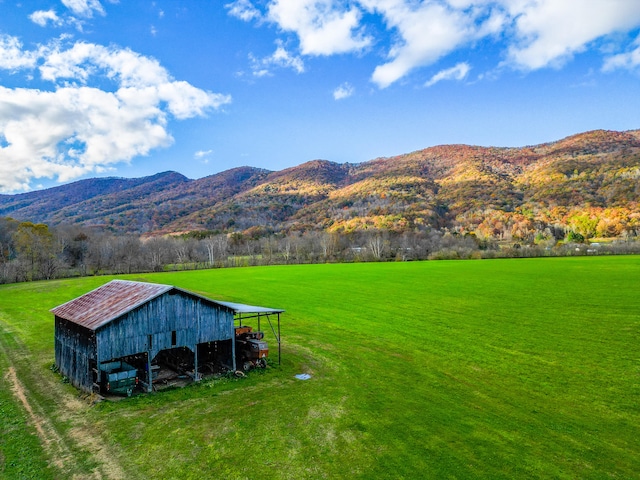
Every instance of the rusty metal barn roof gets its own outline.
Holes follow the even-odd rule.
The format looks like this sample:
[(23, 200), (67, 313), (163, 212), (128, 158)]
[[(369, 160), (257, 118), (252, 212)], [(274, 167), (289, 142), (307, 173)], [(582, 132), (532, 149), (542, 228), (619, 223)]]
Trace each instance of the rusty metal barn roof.
[(169, 285), (121, 280), (112, 280), (106, 284), (75, 299), (54, 308), (50, 311), (56, 316), (73, 322), (89, 329), (95, 330), (157, 297), (172, 290), (176, 290), (231, 310), (235, 313), (281, 313), (283, 310), (213, 300), (203, 296)]
[(119, 280), (114, 280), (73, 300), (54, 308), (50, 311), (55, 315), (90, 329), (94, 330), (160, 295), (169, 291), (175, 287), (167, 285)]

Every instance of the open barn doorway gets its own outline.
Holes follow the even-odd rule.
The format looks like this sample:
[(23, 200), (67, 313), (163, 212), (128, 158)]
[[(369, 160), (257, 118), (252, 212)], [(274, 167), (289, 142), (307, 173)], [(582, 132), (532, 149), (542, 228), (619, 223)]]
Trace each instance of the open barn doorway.
[(197, 345), (198, 365), (198, 371), (202, 376), (223, 374), (234, 369), (232, 340), (222, 340), (220, 341), (202, 343)]
[(196, 360), (194, 352), (187, 347), (178, 347), (174, 348), (161, 350), (151, 362), (152, 384), (156, 389), (169, 386), (181, 386), (199, 378), (197, 374)]
[(222, 340), (197, 344), (193, 349), (185, 346), (163, 349), (149, 359), (149, 353), (144, 352), (124, 357), (120, 359), (128, 364), (132, 365), (137, 369), (140, 380), (140, 389), (144, 391), (160, 390), (168, 387), (183, 386), (206, 377), (223, 374), (234, 369), (232, 340)]

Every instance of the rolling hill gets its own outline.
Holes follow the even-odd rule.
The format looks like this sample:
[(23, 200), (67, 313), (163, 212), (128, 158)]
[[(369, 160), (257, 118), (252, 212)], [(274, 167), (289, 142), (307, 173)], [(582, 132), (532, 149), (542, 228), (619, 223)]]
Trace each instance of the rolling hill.
[(240, 167), (193, 181), (174, 171), (138, 179), (104, 178), (84, 180), (53, 188), (16, 195), (0, 195), (0, 216), (10, 216), (16, 219), (58, 225), (66, 223), (105, 228), (111, 231), (142, 234), (158, 234), (204, 230), (278, 232), (321, 230), (347, 232), (374, 228), (400, 232), (409, 229), (432, 227), (497, 236), (510, 232), (540, 229), (540, 225), (571, 225), (577, 216), (586, 216), (597, 223), (614, 221), (617, 226), (602, 228), (613, 235), (628, 227), (639, 228), (640, 168), (640, 130), (622, 132), (598, 130), (575, 135), (552, 143), (516, 148), (503, 148), (460, 145), (443, 145), (389, 158), (381, 158), (358, 164), (339, 164), (324, 160), (315, 160), (277, 172), (248, 167)]

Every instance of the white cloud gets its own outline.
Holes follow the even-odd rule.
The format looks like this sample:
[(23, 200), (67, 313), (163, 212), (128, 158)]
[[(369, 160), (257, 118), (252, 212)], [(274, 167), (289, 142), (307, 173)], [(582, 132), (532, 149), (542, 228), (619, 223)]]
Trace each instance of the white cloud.
[(106, 14), (101, 4), (98, 0), (61, 0), (64, 6), (66, 7), (75, 15), (86, 18), (92, 18), (94, 13), (102, 15)]
[[(36, 11), (29, 15), (29, 19), (40, 26), (45, 27), (49, 24), (56, 27), (68, 25), (73, 26), (79, 31), (83, 31), (83, 27), (87, 20), (93, 18), (95, 13), (103, 16), (107, 14), (99, 0), (61, 0), (63, 5), (67, 8), (68, 12), (59, 16), (53, 9)], [(111, 0), (108, 0), (112, 3), (118, 3)]]
[(300, 50), (303, 55), (330, 55), (356, 51), (360, 51), (371, 44), (372, 39), (364, 35), (359, 24), (362, 14), (358, 7), (336, 0), (272, 0), (268, 7), (268, 18), (283, 30), (295, 33), (299, 38)]
[(298, 73), (304, 73), (304, 64), (300, 57), (292, 56), (281, 44), (277, 46), (276, 50), (269, 59), (270, 64), (275, 65), (286, 68), (290, 68), (294, 69)]
[(513, 1), (503, 0), (515, 20), (516, 37), (508, 49), (509, 60), (518, 67), (529, 69), (535, 69), (551, 66), (558, 66), (570, 59), (573, 54), (581, 52), (589, 47), (590, 42), (616, 32), (627, 31), (640, 25), (640, 3), (636, 0), (586, 0), (579, 2), (572, 0), (561, 0)]
[[(397, 30), (399, 37), (389, 52), (390, 61), (375, 68), (371, 80), (381, 88), (385, 88), (403, 77), (416, 68), (433, 64), (449, 53), (482, 37), (495, 33), (502, 26), (504, 19), (500, 12), (481, 2), (476, 2), (476, 8), (457, 9), (443, 2), (428, 1), (419, 3), (402, 0), (360, 0), (362, 4), (372, 12), (376, 12), (382, 15), (388, 28)], [(467, 7), (466, 2), (456, 2), (463, 7)]]
[(298, 56), (293, 55), (288, 51), (286, 49), (281, 42), (277, 42), (277, 47), (273, 54), (267, 57), (260, 59), (250, 54), (252, 74), (257, 77), (261, 77), (271, 75), (271, 71), (272, 67), (287, 68), (293, 69), (298, 73), (304, 73), (304, 61)]
[[(157, 61), (129, 50), (77, 42), (67, 49), (59, 43), (40, 48), (35, 52), (25, 52), (14, 37), (0, 38), (0, 68), (35, 69), (38, 62), (41, 79), (53, 83), (53, 91), (0, 87), (0, 192), (27, 189), (34, 178), (46, 177), (66, 181), (88, 173), (103, 171), (114, 164), (147, 154), (153, 149), (170, 145), (173, 141), (167, 127), (170, 118), (183, 119), (204, 115), (208, 110), (218, 108), (231, 101), (230, 97), (198, 89), (187, 82), (174, 80)], [(114, 91), (107, 91), (88, 85), (97, 78), (111, 81)]]
[(260, 19), (262, 16), (261, 12), (248, 0), (237, 0), (224, 6), (229, 12), (231, 16), (238, 18), (244, 21), (250, 21), (256, 19)]
[(21, 42), (15, 37), (0, 34), (0, 69), (12, 70), (33, 67), (36, 61), (36, 55), (32, 52), (26, 52), (23, 50)]
[(441, 81), (446, 80), (463, 80), (467, 76), (469, 71), (471, 67), (466, 62), (461, 62), (451, 68), (443, 70), (434, 75), (430, 80), (425, 83), (425, 87), (429, 87)]
[[(371, 80), (381, 88), (391, 85), (417, 69), (434, 64), (453, 52), (472, 48), (480, 39), (492, 38), (498, 52), (505, 60), (502, 65), (527, 70), (561, 66), (576, 54), (597, 47), (594, 42), (619, 33), (626, 33), (640, 27), (640, 1), (636, 0), (334, 0), (273, 0), (263, 1), (237, 0), (227, 5), (229, 14), (247, 21), (271, 22), (279, 27), (281, 36), (295, 35), (299, 42), (299, 53), (303, 56), (361, 53), (375, 45), (381, 48), (388, 44), (386, 59), (373, 70)], [(605, 68), (635, 64), (635, 50), (606, 59)], [(266, 67), (259, 71), (264, 75), (270, 73)]]
[(346, 82), (337, 87), (333, 92), (333, 96), (335, 100), (339, 100), (347, 98), (351, 96), (356, 92), (353, 86), (347, 82)]
[(49, 22), (55, 26), (60, 26), (64, 25), (64, 20), (59, 17), (54, 10), (48, 10), (46, 11), (40, 10), (32, 13), (29, 17), (30, 20), (40, 26), (45, 27)]
[(617, 69), (624, 69), (633, 70), (640, 66), (640, 35), (634, 43), (635, 48), (631, 51), (610, 56), (611, 57), (606, 58), (602, 69), (606, 72), (610, 72)]
[(213, 152), (213, 150), (209, 150), (203, 151), (204, 150), (199, 150), (194, 153), (194, 157), (195, 159), (200, 161), (205, 164), (209, 164), (209, 158), (208, 158)]
[(0, 87), (1, 129), (8, 145), (0, 151), (0, 163), (11, 166), (13, 170), (0, 180), (0, 186), (11, 189), (19, 179), (23, 184), (31, 177), (48, 177), (57, 176), (62, 182), (109, 165), (130, 159), (138, 155), (147, 155), (152, 148), (169, 145), (172, 139), (166, 128), (166, 118), (161, 109), (138, 96), (131, 98), (89, 87), (72, 88), (64, 87), (52, 92), (46, 92), (30, 89), (9, 89)]
[(85, 83), (91, 76), (101, 74), (114, 81), (122, 87), (142, 87), (161, 84), (169, 82), (170, 77), (167, 71), (155, 59), (143, 56), (128, 49), (108, 48), (101, 45), (82, 42), (76, 42), (72, 47), (67, 49), (58, 44), (53, 44), (42, 50), (43, 61), (39, 68), (42, 78), (52, 82), (64, 79)]

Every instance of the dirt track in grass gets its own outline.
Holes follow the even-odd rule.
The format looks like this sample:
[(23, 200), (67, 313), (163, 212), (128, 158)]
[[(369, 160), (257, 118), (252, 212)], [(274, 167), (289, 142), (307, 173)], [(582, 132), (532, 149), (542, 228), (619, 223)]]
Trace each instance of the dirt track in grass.
[(34, 411), (34, 409), (28, 399), (24, 388), (17, 376), (15, 368), (10, 366), (5, 377), (11, 386), (12, 392), (27, 413), (30, 423), (34, 426), (44, 448), (55, 466), (63, 471), (71, 456), (63, 440), (48, 420)]
[[(109, 450), (99, 437), (92, 433), (85, 422), (75, 422), (77, 426), (68, 431), (72, 441), (82, 450), (88, 452), (97, 466), (89, 473), (81, 475), (82, 468), (75, 459), (73, 453), (68, 446), (68, 440), (60, 435), (50, 420), (40, 413), (40, 408), (34, 400), (29, 401), (29, 396), (25, 388), (18, 378), (15, 368), (11, 365), (6, 373), (5, 378), (11, 386), (12, 393), (26, 411), (29, 421), (34, 427), (46, 453), (55, 467), (61, 471), (70, 473), (73, 480), (90, 479), (103, 480), (101, 479), (116, 480), (126, 479), (126, 475)], [(86, 407), (78, 399), (69, 399), (65, 404), (69, 413), (76, 416)]]

